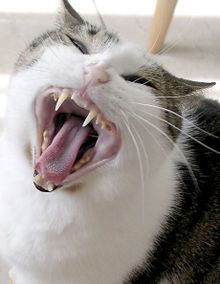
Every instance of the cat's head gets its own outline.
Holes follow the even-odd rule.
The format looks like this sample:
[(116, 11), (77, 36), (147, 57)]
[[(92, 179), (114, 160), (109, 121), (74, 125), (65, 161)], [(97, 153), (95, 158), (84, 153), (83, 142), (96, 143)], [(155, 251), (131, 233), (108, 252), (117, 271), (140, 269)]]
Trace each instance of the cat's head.
[(12, 151), (21, 156), (24, 162), (34, 174), (34, 182), (36, 187), (41, 190), (50, 191), (58, 188), (63, 189), (86, 184), (93, 185), (99, 188), (108, 188), (109, 183), (114, 190), (125, 185), (139, 186), (140, 182), (140, 171), (145, 179), (159, 168), (166, 159), (172, 149), (181, 129), (182, 121), (179, 110), (179, 106), (187, 96), (201, 89), (209, 87), (213, 84), (194, 82), (177, 78), (173, 76), (156, 63), (146, 52), (123, 40), (116, 34), (108, 31), (105, 27), (98, 27), (90, 24), (81, 17), (70, 5), (67, 0), (63, 0), (63, 10), (57, 29), (47, 32), (34, 40), (21, 54), (17, 60), (9, 91), (8, 115), (7, 120), (7, 135)]

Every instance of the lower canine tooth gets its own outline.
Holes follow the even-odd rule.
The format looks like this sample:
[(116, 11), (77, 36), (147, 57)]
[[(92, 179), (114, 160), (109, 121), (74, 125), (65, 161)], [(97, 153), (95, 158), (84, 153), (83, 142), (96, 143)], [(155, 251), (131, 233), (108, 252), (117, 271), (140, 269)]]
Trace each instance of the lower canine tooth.
[(57, 111), (64, 102), (70, 95), (71, 94), (67, 91), (63, 91), (60, 96), (57, 102), (55, 107), (55, 111)]
[(98, 114), (96, 110), (92, 109), (91, 109), (82, 126), (84, 127), (88, 125), (93, 118)]
[(39, 174), (35, 176), (34, 175), (33, 181), (34, 183), (39, 184), (41, 180), (41, 176)]

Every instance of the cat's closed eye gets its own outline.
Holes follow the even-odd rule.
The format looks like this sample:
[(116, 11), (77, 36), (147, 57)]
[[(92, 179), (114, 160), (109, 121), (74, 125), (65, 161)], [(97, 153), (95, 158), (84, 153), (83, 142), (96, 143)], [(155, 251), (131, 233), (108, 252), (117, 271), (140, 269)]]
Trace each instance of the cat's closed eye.
[(131, 81), (130, 82), (139, 84), (143, 85), (156, 89), (156, 88), (149, 79), (144, 78), (146, 77), (141, 77), (134, 74), (135, 75), (131, 74), (133, 75), (126, 75), (122, 77), (127, 81)]
[(71, 42), (84, 54), (88, 54), (88, 52), (86, 48), (82, 43), (75, 39), (74, 39), (68, 35), (66, 33), (66, 35)]

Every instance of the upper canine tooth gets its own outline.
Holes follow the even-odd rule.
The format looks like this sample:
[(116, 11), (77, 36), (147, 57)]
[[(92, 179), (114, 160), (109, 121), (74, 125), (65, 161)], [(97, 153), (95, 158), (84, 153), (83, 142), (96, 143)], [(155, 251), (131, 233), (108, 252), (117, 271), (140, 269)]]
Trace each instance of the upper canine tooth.
[(57, 102), (55, 107), (55, 111), (57, 111), (64, 102), (70, 95), (71, 94), (67, 91), (63, 91), (60, 96)]
[(98, 113), (96, 110), (92, 109), (91, 109), (82, 126), (84, 127), (88, 125), (90, 122)]

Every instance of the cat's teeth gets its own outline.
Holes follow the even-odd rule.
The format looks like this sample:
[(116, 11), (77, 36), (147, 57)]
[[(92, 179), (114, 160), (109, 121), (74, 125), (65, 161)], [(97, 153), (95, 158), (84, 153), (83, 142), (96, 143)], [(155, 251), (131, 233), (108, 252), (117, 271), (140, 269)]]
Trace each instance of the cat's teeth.
[(102, 123), (101, 129), (107, 129), (107, 125), (105, 121), (100, 122)]
[(54, 101), (57, 101), (59, 97), (59, 94), (57, 93), (53, 93), (52, 95), (54, 99)]
[(43, 133), (43, 142), (41, 148), (42, 152), (44, 152), (47, 148), (49, 144), (49, 134), (48, 130), (45, 130)]
[[(42, 182), (43, 181), (41, 176), (40, 175), (40, 174), (37, 175), (33, 177), (33, 182), (38, 185), (40, 185)], [(47, 188), (46, 188), (49, 192), (54, 190), (54, 185), (52, 184), (47, 184)]]
[(88, 163), (91, 159), (91, 157), (89, 156), (85, 157), (84, 157), (79, 160), (73, 167), (72, 170), (75, 171), (81, 168), (84, 164)]
[(97, 125), (101, 123), (102, 124), (101, 129), (107, 129), (109, 132), (111, 130), (111, 126), (105, 121), (101, 119), (101, 115), (99, 113), (97, 116), (96, 123)]
[(50, 192), (54, 190), (54, 185), (52, 184), (48, 184), (47, 189), (49, 192)]
[(79, 97), (77, 92), (73, 92), (71, 96), (71, 98), (78, 106), (83, 108), (89, 110), (89, 103), (85, 100), (83, 100), (83, 99)]
[(111, 127), (107, 122), (103, 121), (101, 121), (102, 124), (101, 129), (105, 129), (109, 131), (111, 131)]
[(101, 115), (99, 113), (97, 116), (96, 122), (97, 126), (100, 122), (101, 124), (102, 119), (101, 121)]
[(94, 117), (98, 114), (96, 110), (92, 109), (91, 109), (82, 126), (84, 127), (88, 125)]
[(41, 181), (42, 180), (40, 175), (39, 174), (33, 177), (33, 182), (37, 184), (39, 184)]
[(58, 101), (57, 102), (55, 107), (55, 111), (57, 111), (64, 102), (70, 95), (71, 94), (67, 91), (63, 91), (59, 97)]

